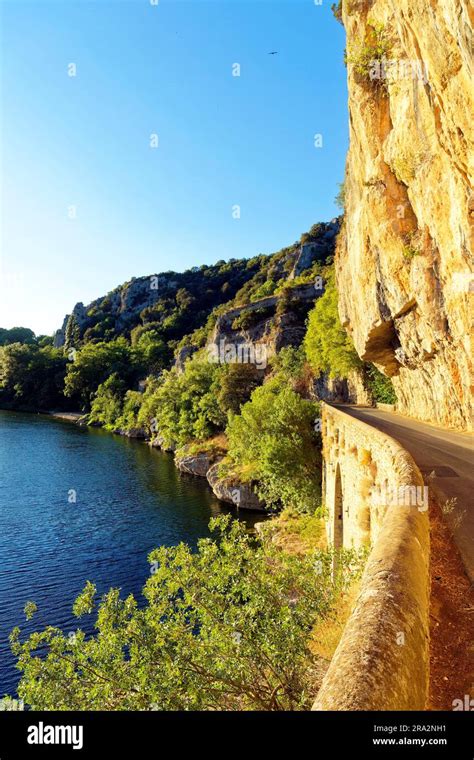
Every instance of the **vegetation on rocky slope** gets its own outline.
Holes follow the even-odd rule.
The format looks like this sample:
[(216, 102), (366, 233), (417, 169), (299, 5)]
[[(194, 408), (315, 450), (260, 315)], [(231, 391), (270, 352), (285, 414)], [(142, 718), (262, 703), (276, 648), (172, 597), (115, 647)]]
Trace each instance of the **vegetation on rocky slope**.
[[(321, 519), (321, 444), (318, 429), (319, 408), (314, 398), (313, 380), (320, 373), (345, 377), (353, 368), (364, 369), (339, 322), (330, 247), (320, 244), (326, 228), (315, 224), (302, 240), (302, 247), (285, 249), (272, 257), (260, 257), (252, 263), (232, 262), (231, 271), (252, 273), (241, 287), (225, 287), (229, 301), (199, 311), (191, 290), (179, 287), (173, 295), (139, 311), (139, 323), (118, 314), (112, 330), (111, 313), (113, 298), (89, 309), (87, 319), (97, 320), (92, 327), (69, 319), (63, 348), (40, 343), (29, 331), (17, 332), (0, 349), (0, 403), (17, 407), (43, 409), (81, 406), (91, 424), (160, 442), (160, 446), (190, 455), (204, 451), (225, 482), (248, 484), (269, 509), (287, 508), (305, 522)], [(219, 533), (218, 540), (202, 539), (196, 553), (186, 546), (162, 547), (151, 554), (152, 574), (144, 589), (147, 605), (139, 610), (135, 598), (120, 599), (119, 590), (111, 589), (98, 604), (97, 634), (89, 636), (79, 629), (72, 637), (51, 626), (21, 642), (18, 629), (12, 633), (12, 647), (23, 673), (18, 694), (35, 709), (307, 709), (311, 704), (327, 664), (307, 646), (312, 628), (328, 619), (340, 591), (361, 567), (362, 557), (344, 551), (337, 578), (332, 580), (333, 554), (317, 546), (302, 554), (283, 553), (270, 539), (251, 540), (237, 522), (219, 521), (211, 526)], [(327, 287), (310, 313), (304, 346), (298, 345), (305, 331), (298, 327), (292, 344), (279, 348), (264, 367), (249, 363), (211, 361), (205, 346), (220, 317), (231, 309), (273, 295), (277, 297), (271, 316), (257, 306), (254, 312), (239, 312), (238, 324), (230, 324), (235, 337), (262, 324), (275, 331), (282, 322), (304, 325), (312, 300), (300, 303), (296, 288), (320, 281)], [(89, 582), (74, 606), (77, 614), (91, 613), (96, 589)], [(221, 301), (225, 264), (193, 272), (218, 284)], [(185, 360), (172, 364), (173, 354), (187, 346), (193, 348)]]

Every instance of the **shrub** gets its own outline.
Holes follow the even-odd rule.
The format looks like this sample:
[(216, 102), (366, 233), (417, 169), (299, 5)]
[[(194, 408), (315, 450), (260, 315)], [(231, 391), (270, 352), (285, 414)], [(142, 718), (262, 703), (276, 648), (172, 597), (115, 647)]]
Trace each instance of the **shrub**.
[(99, 386), (106, 381), (109, 376), (116, 373), (129, 387), (134, 384), (143, 371), (140, 355), (132, 349), (125, 338), (121, 337), (113, 341), (107, 342), (89, 343), (85, 345), (76, 353), (74, 361), (68, 364), (64, 391), (66, 396), (79, 396), (86, 406), (90, 405)]
[(274, 313), (274, 307), (263, 307), (243, 312), (232, 321), (232, 330), (248, 330), (254, 327), (260, 323), (270, 318)]
[(249, 400), (253, 390), (261, 384), (262, 380), (262, 375), (253, 364), (248, 364), (234, 363), (223, 366), (220, 378), (220, 388), (218, 394), (218, 403), (224, 414), (230, 411), (234, 413), (239, 413), (241, 406)]
[(21, 630), (14, 629), (9, 640), (22, 674), (18, 695), (34, 710), (309, 710), (319, 684), (315, 675), (316, 657), (307, 646), (313, 624), (329, 616), (337, 595), (360, 570), (363, 561), (353, 553), (342, 552), (336, 581), (331, 580), (333, 553), (316, 550), (305, 557), (293, 557), (278, 550), (269, 542), (261, 543), (247, 536), (244, 526), (227, 516), (212, 520), (209, 527), (216, 537), (199, 540), (196, 552), (185, 544), (156, 549), (148, 556), (154, 571), (144, 586), (145, 605), (138, 605), (133, 595), (121, 599), (119, 589), (110, 589), (96, 605), (96, 588), (89, 580), (74, 604), (73, 611), (78, 618), (97, 609), (96, 633), (88, 636), (79, 628), (72, 636), (51, 625), (21, 641)]
[(98, 387), (97, 392), (92, 402), (91, 409), (89, 416), (89, 423), (102, 425), (109, 429), (116, 427), (117, 421), (121, 414), (122, 410), (123, 399), (126, 389), (125, 385), (117, 373), (113, 373), (107, 380)]
[(148, 383), (145, 393), (141, 395), (141, 402), (136, 424), (149, 432), (152, 436), (158, 433), (162, 436), (166, 445), (176, 445), (181, 446), (191, 441), (205, 439), (224, 429), (226, 418), (218, 402), (218, 397), (222, 367), (208, 361), (197, 353), (185, 363), (184, 371), (180, 374), (174, 369), (163, 372), (160, 379)]
[(338, 183), (339, 191), (334, 200), (335, 204), (344, 212), (346, 203), (345, 192), (345, 181), (341, 182), (343, 183)]
[(304, 345), (307, 358), (311, 367), (317, 374), (328, 373), (329, 377), (338, 377), (345, 378), (354, 369), (361, 368), (362, 364), (353, 346), (352, 342), (340, 323), (337, 302), (337, 292), (333, 268), (325, 268), (325, 293), (319, 298), (309, 316), (308, 327), (304, 341)]
[(395, 404), (397, 400), (394, 388), (391, 379), (380, 372), (374, 365), (369, 363), (365, 365), (365, 376), (367, 384), (375, 401), (380, 403)]
[(342, 0), (338, 0), (338, 2), (331, 5), (331, 10), (334, 16), (339, 23), (343, 24), (342, 15)]
[(287, 386), (283, 377), (273, 379), (254, 391), (250, 400), (242, 407), (240, 415), (231, 417), (227, 429), (229, 444), (229, 456), (235, 465), (244, 469), (249, 479), (256, 479), (259, 483), (258, 492), (269, 506), (290, 506), (300, 511), (312, 512), (320, 503), (320, 479), (321, 461), (317, 435), (314, 431), (314, 422), (317, 416), (317, 405), (302, 398)]
[(386, 89), (387, 85), (387, 79), (383, 76), (380, 68), (383, 62), (387, 57), (390, 48), (385, 29), (381, 24), (368, 24), (364, 41), (358, 46), (348, 48), (345, 58), (346, 63), (351, 65), (358, 79), (363, 82), (371, 84), (374, 88)]

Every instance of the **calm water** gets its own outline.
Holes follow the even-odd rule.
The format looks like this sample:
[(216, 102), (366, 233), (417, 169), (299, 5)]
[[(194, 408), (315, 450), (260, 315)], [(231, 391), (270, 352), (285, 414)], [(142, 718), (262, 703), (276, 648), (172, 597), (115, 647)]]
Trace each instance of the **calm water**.
[[(100, 594), (111, 586), (120, 586), (125, 594), (132, 592), (138, 595), (149, 573), (147, 553), (160, 544), (173, 545), (183, 540), (194, 545), (199, 537), (207, 535), (209, 518), (224, 510), (203, 479), (180, 475), (171, 456), (152, 449), (141, 442), (128, 440), (97, 429), (80, 428), (70, 423), (45, 417), (0, 411), (0, 697), (7, 693), (13, 696), (20, 676), (9, 649), (8, 636), (13, 626), (20, 625), (24, 632), (51, 624), (70, 632), (83, 624), (71, 615), (71, 604), (87, 579), (94, 581)], [(36, 601), (39, 610), (31, 623), (25, 624), (23, 609), (26, 600)], [(69, 503), (68, 496), (72, 488), (76, 493), (76, 503)]]

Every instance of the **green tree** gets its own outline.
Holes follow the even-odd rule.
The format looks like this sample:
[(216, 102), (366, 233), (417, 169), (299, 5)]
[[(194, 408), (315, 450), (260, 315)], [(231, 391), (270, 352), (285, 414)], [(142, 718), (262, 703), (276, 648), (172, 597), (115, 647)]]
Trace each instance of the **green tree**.
[(232, 363), (224, 366), (220, 379), (220, 388), (218, 394), (218, 402), (220, 407), (225, 414), (229, 411), (237, 414), (240, 410), (241, 406), (249, 400), (252, 392), (257, 387), (262, 383), (262, 375), (253, 364)]
[(141, 357), (142, 362), (148, 373), (157, 373), (168, 365), (173, 353), (163, 339), (161, 331), (154, 329), (150, 329), (143, 332), (139, 337), (136, 343), (137, 352)]
[(67, 361), (62, 351), (51, 346), (40, 347), (34, 344), (22, 343), (13, 343), (0, 347), (0, 397), (2, 404), (9, 406), (45, 410), (64, 408), (66, 405), (63, 392)]
[(14, 343), (33, 344), (36, 342), (35, 334), (31, 329), (22, 327), (14, 327), (9, 329), (0, 328), (0, 346)]
[(139, 356), (128, 344), (124, 338), (120, 337), (114, 341), (107, 342), (91, 343), (85, 345), (73, 355), (73, 359), (68, 365), (65, 383), (65, 392), (66, 396), (74, 395), (80, 397), (85, 406), (89, 407), (98, 388), (109, 376), (116, 373), (130, 388), (144, 370)]
[(343, 183), (338, 183), (339, 190), (334, 200), (335, 203), (344, 213), (345, 209), (346, 201), (345, 192), (346, 194), (345, 185), (345, 181), (341, 182)]
[[(355, 554), (343, 558), (336, 582), (331, 581), (331, 553), (321, 551), (303, 558), (286, 555), (269, 544), (250, 539), (240, 522), (222, 516), (209, 524), (217, 538), (201, 539), (196, 552), (184, 544), (156, 549), (149, 556), (153, 571), (144, 588), (145, 606), (138, 606), (134, 596), (121, 599), (119, 589), (112, 589), (98, 602), (95, 634), (88, 636), (79, 628), (72, 637), (51, 625), (21, 641), (21, 632), (17, 627), (9, 638), (22, 675), (18, 690), (19, 697), (34, 710), (286, 710), (309, 709), (318, 686), (314, 674), (316, 659), (306, 646), (313, 623), (329, 615), (337, 592), (347, 584), (349, 561), (355, 568)], [(91, 613), (96, 607), (96, 587), (89, 581), (72, 608), (77, 616)]]
[(91, 411), (89, 415), (89, 422), (93, 424), (99, 424), (109, 428), (115, 427), (116, 423), (122, 412), (123, 401), (126, 389), (123, 381), (116, 372), (108, 377), (98, 388), (91, 405)]
[(397, 400), (395, 391), (391, 379), (380, 372), (373, 364), (368, 363), (364, 365), (364, 373), (367, 384), (375, 401), (380, 403), (395, 404)]
[(124, 412), (120, 422), (124, 428), (138, 427), (143, 428), (152, 438), (159, 433), (167, 446), (183, 445), (194, 440), (203, 440), (222, 430), (226, 422), (226, 416), (218, 402), (218, 397), (222, 367), (209, 361), (201, 355), (197, 354), (186, 362), (183, 372), (178, 372), (175, 368), (161, 373), (159, 377), (148, 377), (145, 392), (136, 396), (128, 394), (133, 400)]
[(49, 346), (53, 346), (53, 344), (54, 340), (52, 336), (42, 335), (38, 335), (36, 340), (38, 345), (41, 347)]
[(81, 337), (79, 325), (75, 316), (74, 315), (70, 315), (66, 325), (65, 334), (65, 348), (67, 349), (78, 346), (80, 342)]
[(357, 368), (361, 368), (362, 364), (354, 348), (351, 340), (340, 324), (338, 312), (338, 300), (333, 269), (325, 268), (325, 292), (318, 300), (310, 314), (304, 344), (306, 355), (311, 367), (317, 374), (328, 373), (330, 377), (337, 377), (346, 378), (351, 371)]
[(287, 381), (294, 381), (298, 380), (302, 377), (306, 360), (304, 349), (302, 346), (298, 347), (286, 346), (272, 358), (272, 368), (273, 372), (284, 378)]
[(320, 486), (321, 460), (318, 437), (314, 431), (314, 425), (318, 412), (317, 404), (303, 399), (286, 385), (282, 377), (273, 379), (254, 391), (250, 400), (242, 407), (240, 415), (231, 417), (227, 429), (230, 459), (246, 473), (247, 477), (259, 481), (258, 491), (268, 505), (292, 507), (300, 511), (312, 512), (320, 504)]

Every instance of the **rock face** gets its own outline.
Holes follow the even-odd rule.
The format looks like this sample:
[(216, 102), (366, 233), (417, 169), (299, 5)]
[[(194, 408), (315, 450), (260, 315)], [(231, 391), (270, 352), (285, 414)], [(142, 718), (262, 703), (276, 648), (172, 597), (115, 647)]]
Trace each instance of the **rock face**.
[(158, 448), (166, 452), (174, 452), (177, 448), (174, 443), (167, 444), (164, 437), (159, 434), (149, 441), (149, 445), (153, 448)]
[[(353, 338), (358, 354), (392, 377), (401, 413), (449, 427), (469, 430), (471, 417), (470, 388), (470, 330), (469, 309), (472, 305), (472, 255), (470, 222), (474, 209), (469, 177), (469, 157), (473, 155), (472, 114), (474, 110), (469, 35), (468, 3), (463, 0), (402, 0), (398, 2), (358, 0), (350, 3), (343, 1), (343, 21), (347, 32), (350, 141), (345, 180), (345, 223), (335, 257), (341, 321)], [(389, 78), (374, 82), (353, 64), (359, 48), (375, 27), (386, 38)]]
[(286, 346), (299, 346), (306, 332), (305, 320), (316, 299), (324, 293), (323, 289), (316, 289), (314, 283), (292, 287), (285, 303), (285, 295), (267, 297), (244, 306), (233, 308), (221, 315), (217, 320), (213, 334), (207, 348), (211, 359), (220, 363), (238, 361), (254, 363), (258, 369), (265, 369), (269, 359)]
[(192, 356), (197, 350), (197, 346), (187, 345), (179, 349), (175, 357), (174, 363), (177, 369), (180, 373), (184, 371), (184, 367), (186, 360)]
[(232, 504), (240, 509), (265, 512), (265, 505), (254, 492), (252, 484), (235, 482), (230, 478), (222, 478), (218, 476), (219, 464), (215, 463), (207, 472), (207, 479), (215, 495), (222, 500)]
[(335, 378), (330, 378), (325, 374), (314, 380), (313, 394), (316, 399), (332, 403), (350, 403), (354, 404), (371, 406), (375, 403), (372, 395), (364, 383), (362, 373), (355, 370), (352, 371), (347, 379)]
[(336, 218), (327, 223), (318, 225), (319, 229), (319, 233), (317, 239), (301, 244), (299, 251), (290, 279), (296, 278), (312, 265), (316, 261), (324, 261), (327, 257), (333, 253), (335, 240), (340, 228), (340, 220)]
[(190, 454), (185, 451), (182, 452), (177, 452), (175, 456), (175, 464), (180, 471), (185, 473), (202, 477), (206, 477), (208, 471), (213, 463), (213, 456), (205, 452), (200, 452), (196, 454)]
[(116, 428), (113, 432), (118, 435), (120, 435), (128, 438), (135, 439), (145, 440), (147, 436), (146, 431), (142, 428), (132, 428), (127, 430), (119, 428)]
[(64, 346), (65, 340), (65, 335), (67, 324), (70, 316), (68, 313), (64, 318), (62, 326), (54, 333), (53, 340), (53, 344), (54, 348), (60, 348)]
[(265, 505), (254, 492), (253, 483), (241, 483), (229, 477), (220, 477), (219, 472), (219, 466), (223, 457), (212, 452), (204, 452), (190, 453), (186, 445), (175, 453), (175, 464), (180, 471), (189, 474), (206, 478), (216, 497), (235, 506), (240, 509), (265, 512)]

